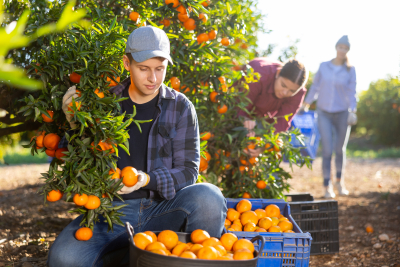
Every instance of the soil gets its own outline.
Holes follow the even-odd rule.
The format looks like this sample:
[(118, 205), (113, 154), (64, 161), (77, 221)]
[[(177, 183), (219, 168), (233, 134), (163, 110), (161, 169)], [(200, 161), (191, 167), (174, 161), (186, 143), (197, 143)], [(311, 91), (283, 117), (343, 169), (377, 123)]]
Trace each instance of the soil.
[[(340, 248), (338, 253), (322, 255), (311, 256), (309, 266), (391, 266), (400, 267), (400, 159), (381, 159), (371, 160), (349, 159), (346, 168), (346, 186), (350, 192), (350, 196), (336, 196), (339, 206), (339, 228)], [(37, 191), (41, 185), (40, 174), (48, 171), (48, 164), (24, 165), (0, 167), (0, 266), (20, 266), (24, 267), (37, 266), (46, 266), (47, 252), (61, 230), (77, 215), (72, 215), (67, 212), (73, 205), (62, 201), (44, 204), (43, 196), (38, 195)], [(300, 193), (309, 192), (317, 199), (321, 199), (324, 193), (322, 185), (321, 170), (321, 159), (317, 158), (313, 164), (313, 170), (295, 167), (293, 169), (291, 184), (292, 188), (291, 193)], [(374, 233), (368, 234), (365, 229), (367, 222), (374, 227)], [(387, 234), (389, 240), (381, 241), (378, 237), (383, 234)], [(290, 169), (287, 163), (283, 163), (285, 168)]]

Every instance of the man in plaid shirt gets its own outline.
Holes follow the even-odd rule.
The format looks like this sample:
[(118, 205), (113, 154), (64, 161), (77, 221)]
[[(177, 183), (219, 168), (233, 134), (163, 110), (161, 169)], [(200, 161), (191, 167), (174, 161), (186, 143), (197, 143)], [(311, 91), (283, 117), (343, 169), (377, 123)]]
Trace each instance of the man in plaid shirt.
[[(120, 102), (122, 112), (132, 113), (134, 104), (137, 110), (136, 120), (151, 120), (151, 122), (141, 124), (142, 134), (134, 124), (129, 127), (129, 142), (130, 156), (121, 150), (117, 164), (121, 170), (128, 165), (138, 169), (138, 183), (132, 187), (125, 187), (119, 192), (128, 206), (122, 209), (126, 216), (120, 218), (124, 222), (130, 222), (136, 232), (169, 230), (191, 232), (197, 229), (207, 230), (212, 237), (220, 237), (224, 226), (227, 208), (225, 199), (217, 187), (206, 183), (196, 184), (200, 160), (199, 131), (196, 112), (192, 103), (182, 94), (162, 84), (165, 78), (168, 62), (173, 64), (170, 54), (170, 44), (165, 32), (157, 28), (149, 26), (139, 28), (132, 32), (127, 41), (126, 54), (123, 59), (126, 70), (130, 72), (130, 77), (109, 91), (128, 99)], [(49, 266), (118, 266), (128, 261), (128, 235), (124, 227), (116, 225), (113, 232), (107, 233), (107, 222), (100, 222), (95, 225), (92, 238), (85, 242), (76, 240), (74, 235), (82, 218), (78, 217), (63, 230), (51, 247), (47, 262)], [(75, 87), (70, 87), (63, 99), (63, 110), (66, 111), (73, 97), (77, 97)], [(58, 147), (66, 147), (68, 142), (63, 138)], [(70, 115), (65, 113), (73, 129), (75, 125), (71, 120)]]

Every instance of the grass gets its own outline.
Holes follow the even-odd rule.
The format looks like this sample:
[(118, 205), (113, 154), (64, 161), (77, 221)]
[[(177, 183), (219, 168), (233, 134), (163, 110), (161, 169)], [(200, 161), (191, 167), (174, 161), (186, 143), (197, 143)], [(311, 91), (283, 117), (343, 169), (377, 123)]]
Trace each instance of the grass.
[(44, 153), (35, 154), (33, 157), (31, 154), (30, 149), (24, 148), (23, 147), (19, 145), (20, 146), (10, 147), (6, 148), (4, 159), (3, 157), (4, 162), (0, 162), (0, 166), (10, 165), (27, 164), (36, 164), (47, 163), (48, 156), (43, 152)]
[(367, 158), (371, 159), (380, 158), (400, 158), (400, 147), (394, 146), (385, 146), (376, 144), (371, 136), (351, 136), (347, 148), (347, 154), (346, 152), (347, 157), (356, 158)]

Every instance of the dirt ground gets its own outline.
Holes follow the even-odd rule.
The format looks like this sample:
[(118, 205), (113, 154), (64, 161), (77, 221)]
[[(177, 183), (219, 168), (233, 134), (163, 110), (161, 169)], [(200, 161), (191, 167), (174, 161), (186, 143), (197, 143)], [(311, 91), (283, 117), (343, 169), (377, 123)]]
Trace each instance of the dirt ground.
[[(310, 266), (391, 266), (400, 267), (400, 159), (363, 160), (359, 159), (349, 159), (346, 168), (346, 184), (351, 196), (345, 197), (337, 197), (339, 205), (339, 227), (340, 249), (339, 253), (327, 255), (311, 256)], [(26, 165), (0, 167), (0, 266), (20, 266), (24, 267), (37, 266), (45, 266), (48, 250), (58, 234), (75, 216), (65, 212), (73, 206), (64, 202), (51, 203), (43, 205), (43, 197), (36, 193), (40, 185), (39, 174), (48, 170), (48, 164)], [(317, 199), (321, 198), (323, 194), (321, 171), (321, 159), (317, 158), (313, 164), (313, 170), (294, 168), (291, 193), (298, 193), (309, 192)], [(365, 227), (368, 222), (374, 227), (374, 233), (370, 234), (366, 233)], [(378, 236), (385, 233), (389, 239), (382, 242)], [(286, 163), (285, 168), (290, 168)]]

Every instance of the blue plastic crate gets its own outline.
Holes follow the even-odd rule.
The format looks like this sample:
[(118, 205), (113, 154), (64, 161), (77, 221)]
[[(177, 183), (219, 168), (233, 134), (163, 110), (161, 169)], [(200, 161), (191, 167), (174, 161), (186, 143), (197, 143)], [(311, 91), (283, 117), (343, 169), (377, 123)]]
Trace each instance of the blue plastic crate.
[[(255, 236), (260, 235), (264, 237), (265, 241), (265, 245), (258, 261), (257, 267), (305, 267), (309, 266), (311, 243), (312, 238), (310, 233), (303, 233), (290, 214), (290, 207), (288, 203), (280, 199), (273, 199), (269, 200), (265, 199), (248, 199), (252, 204), (252, 210), (262, 209), (271, 204), (275, 204), (279, 207), (282, 214), (289, 219), (289, 221), (293, 223), (293, 231), (296, 233), (249, 232), (240, 232), (234, 231), (233, 233), (239, 238), (251, 239)], [(227, 208), (236, 208), (237, 203), (243, 199), (237, 199), (227, 198)], [(259, 246), (255, 246), (257, 250)]]
[(315, 159), (317, 152), (319, 144), (320, 136), (318, 129), (317, 122), (317, 113), (313, 111), (309, 111), (301, 114), (297, 114), (293, 117), (292, 124), (293, 127), (300, 129), (301, 133), (305, 136), (305, 148), (297, 139), (293, 138), (291, 144), (296, 147), (304, 147), (301, 151), (302, 155), (309, 156), (313, 159)]

